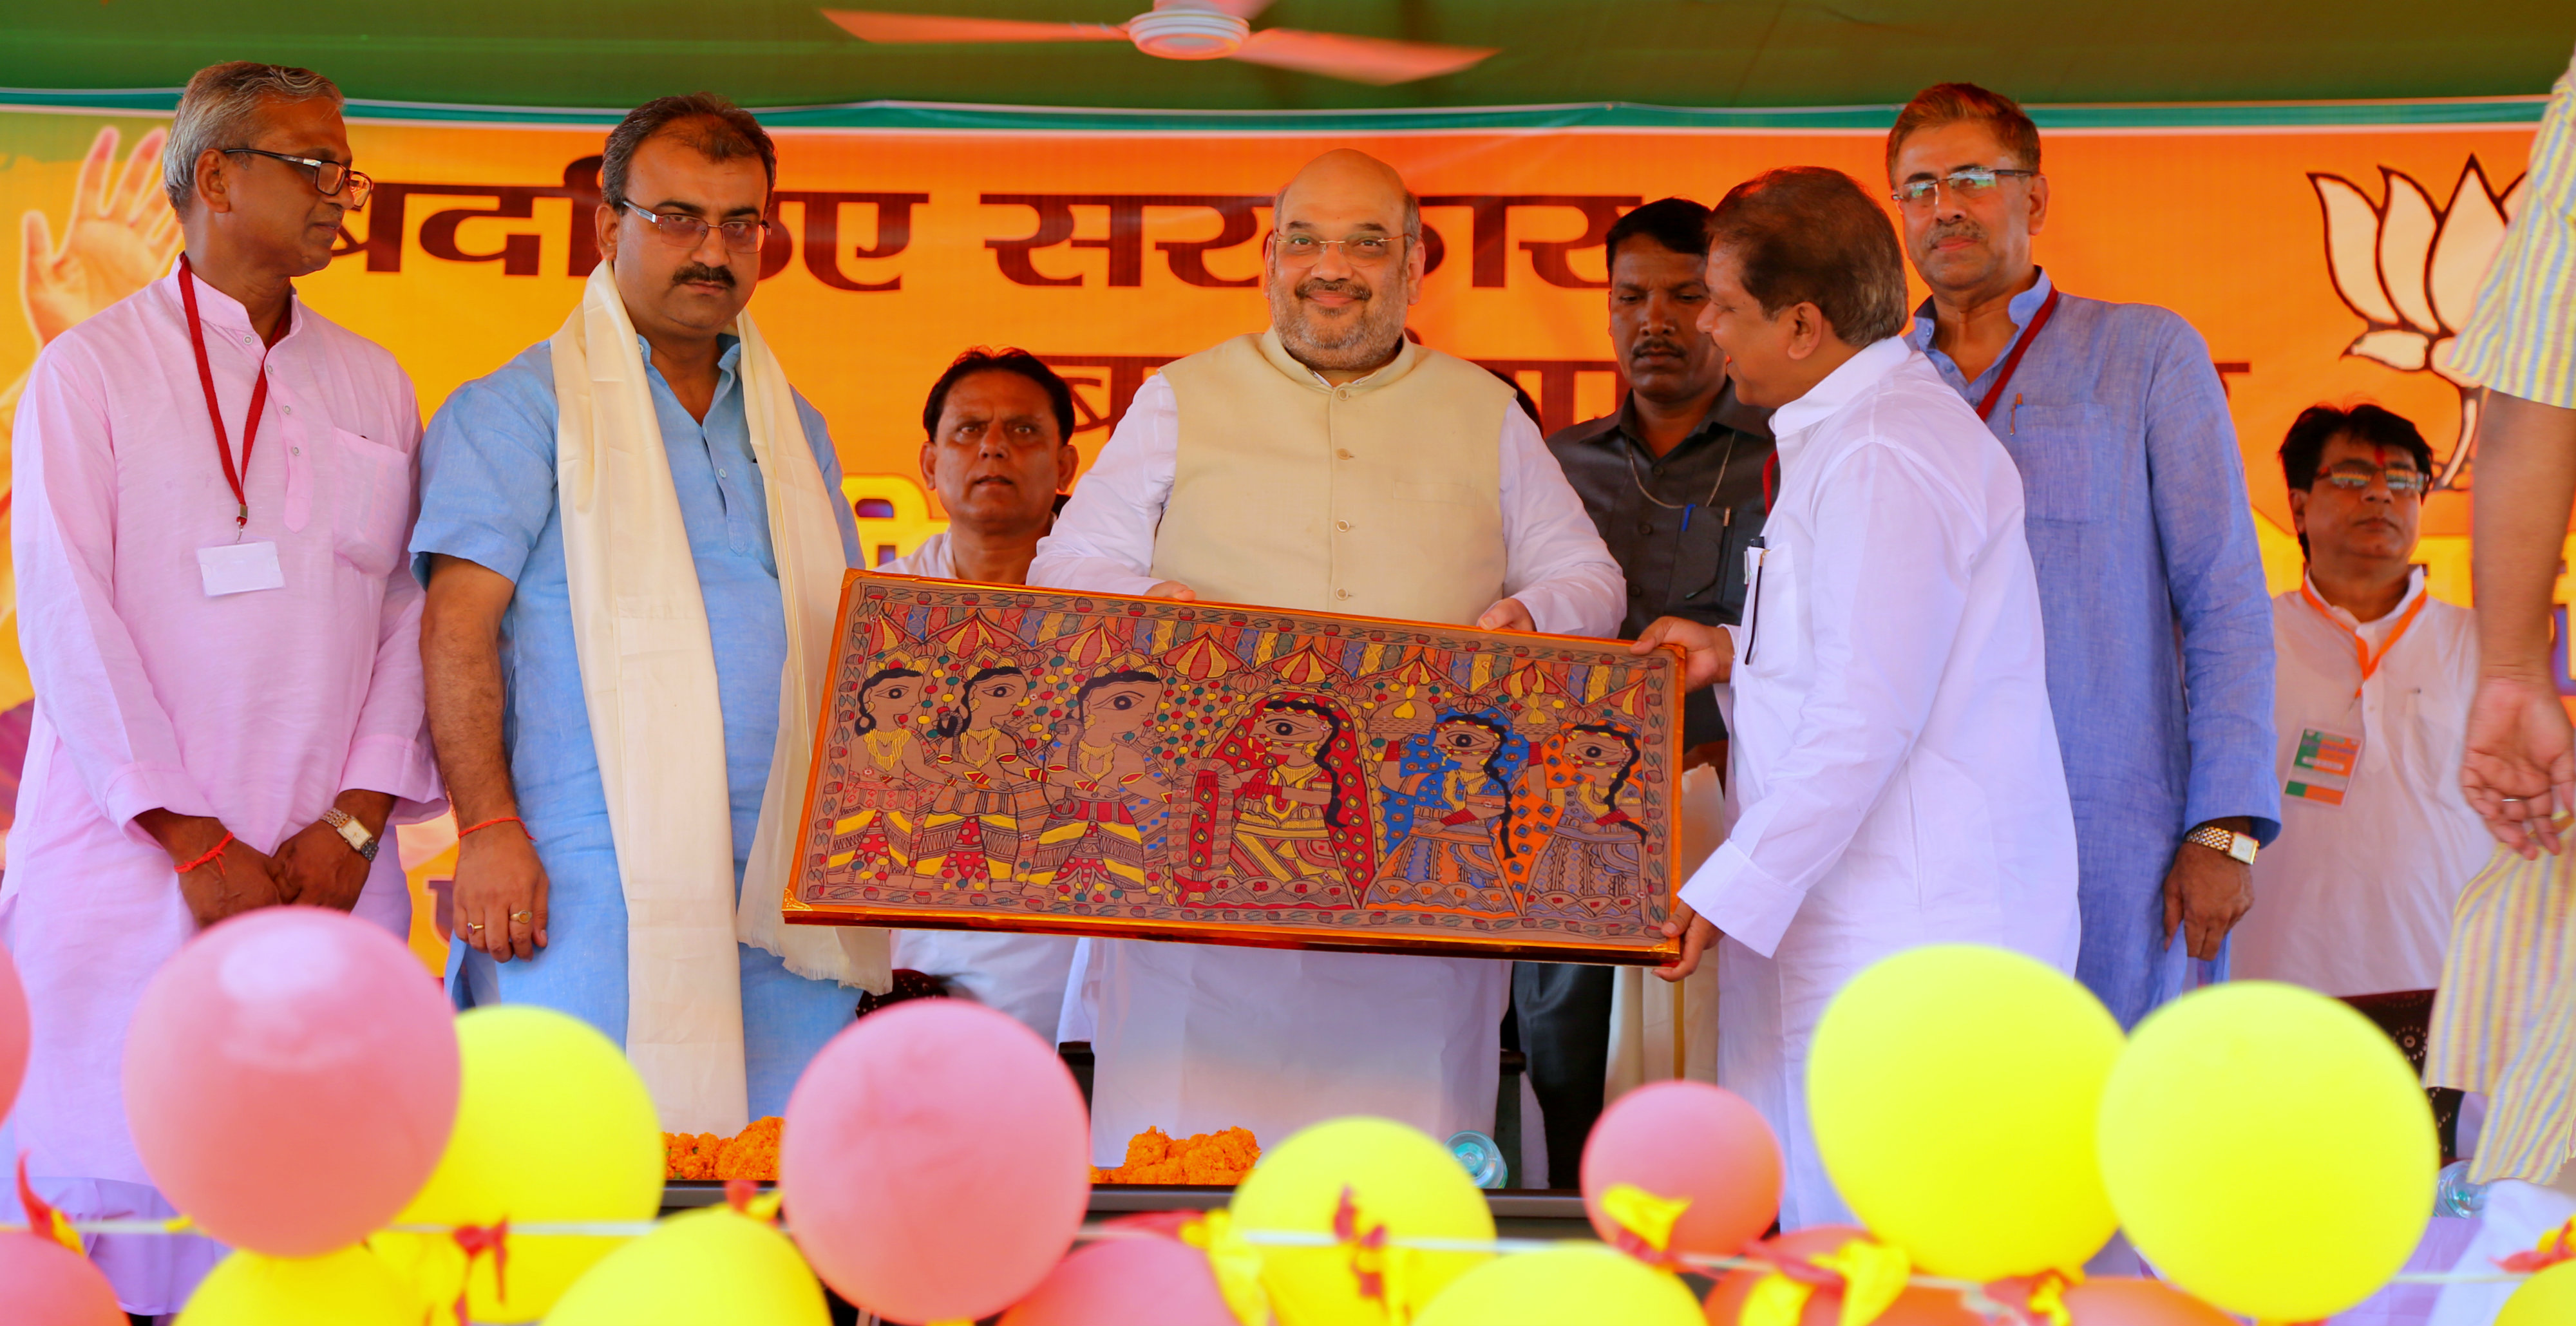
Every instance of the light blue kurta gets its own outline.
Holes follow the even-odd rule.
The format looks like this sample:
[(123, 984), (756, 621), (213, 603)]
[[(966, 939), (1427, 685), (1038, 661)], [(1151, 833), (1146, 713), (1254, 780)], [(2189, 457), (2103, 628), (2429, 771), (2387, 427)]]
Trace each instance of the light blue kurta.
[[(549, 944), (531, 960), (500, 963), (459, 943), (450, 951), (449, 984), (458, 1006), (533, 1003), (576, 1014), (623, 1044), (629, 982), (625, 909), (599, 769), (580, 683), (556, 490), (556, 409), (549, 348), (540, 342), (494, 373), (458, 388), (435, 416), (422, 447), (421, 509), (411, 546), (416, 555), (443, 554), (475, 562), (513, 580), (517, 590), (500, 629), (506, 695), (503, 737), (522, 815), (550, 881)], [(751, 843), (773, 755), (786, 633), (761, 476), (753, 459), (736, 371), (740, 345), (727, 337), (717, 395), (702, 425), (687, 414), (645, 351), (654, 404), (706, 606), (722, 711), (737, 891)], [(852, 1020), (858, 990), (791, 975), (775, 955), (747, 946), (740, 949), (749, 1106), (753, 1117), (781, 1114), (794, 1081), (820, 1046)], [(800, 396), (797, 402), (806, 437), (828, 488), (838, 491), (839, 469), (823, 420)], [(845, 555), (856, 564), (857, 538), (849, 507), (838, 510)]]
[[(2067, 294), (2024, 358), (1986, 423), (2020, 468), (2026, 499), (2025, 527), (2041, 595), (2048, 687), (2077, 831), (2082, 938), (2077, 975), (2127, 1027), (2186, 988), (2195, 975), (2178, 931), (2169, 945), (2163, 933), (2163, 883), (2185, 831), (2208, 820), (2243, 815), (2265, 843), (2279, 833), (2279, 788), (2273, 776), (2273, 639), (2270, 608), (2228, 400), (2203, 338), (2176, 313), (2152, 305), (2108, 303)], [(1907, 336), (1973, 407), (1989, 393), (2010, 348), (1971, 383), (1932, 342), (1933, 320), (1927, 302)], [(2046, 274), (2007, 305), (2018, 341), (2053, 288)]]

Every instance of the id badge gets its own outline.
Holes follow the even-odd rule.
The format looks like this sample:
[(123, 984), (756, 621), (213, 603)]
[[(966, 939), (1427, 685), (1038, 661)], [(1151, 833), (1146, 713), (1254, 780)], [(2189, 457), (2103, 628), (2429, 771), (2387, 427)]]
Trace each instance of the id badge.
[(276, 546), (271, 540), (200, 548), (197, 552), (205, 595), (216, 597), (252, 591), (283, 588), (284, 582)]
[(2308, 727), (2301, 732), (2284, 788), (2284, 796), (2340, 807), (2362, 750), (2360, 737)]

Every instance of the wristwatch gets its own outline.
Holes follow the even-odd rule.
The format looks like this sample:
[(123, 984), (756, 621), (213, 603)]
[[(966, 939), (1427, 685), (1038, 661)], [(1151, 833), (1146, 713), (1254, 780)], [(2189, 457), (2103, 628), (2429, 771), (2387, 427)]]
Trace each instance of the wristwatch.
[(381, 836), (370, 832), (355, 818), (335, 807), (324, 809), (322, 819), (333, 827), (359, 855), (371, 863), (376, 859), (381, 845)]
[(2244, 864), (2250, 865), (2255, 861), (2259, 843), (2252, 836), (2236, 832), (2215, 824), (2205, 824), (2195, 829), (2186, 836), (2186, 841), (2216, 850)]

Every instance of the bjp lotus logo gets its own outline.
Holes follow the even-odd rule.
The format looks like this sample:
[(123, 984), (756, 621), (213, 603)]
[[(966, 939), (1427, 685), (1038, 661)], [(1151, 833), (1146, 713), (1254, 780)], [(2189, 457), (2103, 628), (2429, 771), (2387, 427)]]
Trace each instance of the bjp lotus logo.
[(2338, 295), (2368, 326), (2344, 351), (2403, 372), (2431, 372), (2459, 389), (2461, 402), (2460, 443), (2440, 466), (2439, 487), (2462, 487), (2476, 424), (2477, 396), (2451, 373), (2450, 354), (2458, 331), (2466, 324), (2483, 277), (2524, 192), (2520, 178), (2499, 195), (2473, 156), (2463, 170), (2447, 205), (2437, 208), (2424, 188), (2405, 173), (2383, 167), (2384, 197), (2376, 203), (2358, 186), (2339, 176), (2313, 172), (2308, 175), (2323, 206), (2328, 264)]

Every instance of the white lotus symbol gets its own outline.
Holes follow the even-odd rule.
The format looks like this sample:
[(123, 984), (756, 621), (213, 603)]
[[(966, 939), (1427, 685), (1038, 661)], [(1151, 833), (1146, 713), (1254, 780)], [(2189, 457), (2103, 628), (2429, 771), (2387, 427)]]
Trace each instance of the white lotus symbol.
[(2439, 487), (2461, 487), (2476, 422), (2476, 395), (2451, 374), (2449, 356), (2457, 333), (2468, 319), (2484, 275), (2524, 194), (2521, 178), (2499, 194), (2488, 182), (2478, 161), (2472, 156), (2461, 173), (2448, 205), (2437, 209), (2424, 188), (2407, 174), (2382, 166), (2385, 199), (2375, 204), (2359, 187), (2339, 176), (2313, 172), (2308, 175), (2323, 205), (2329, 270), (2339, 296), (2368, 326), (2343, 352), (2377, 361), (2401, 372), (2432, 372), (2461, 390), (2460, 443), (2441, 467)]

